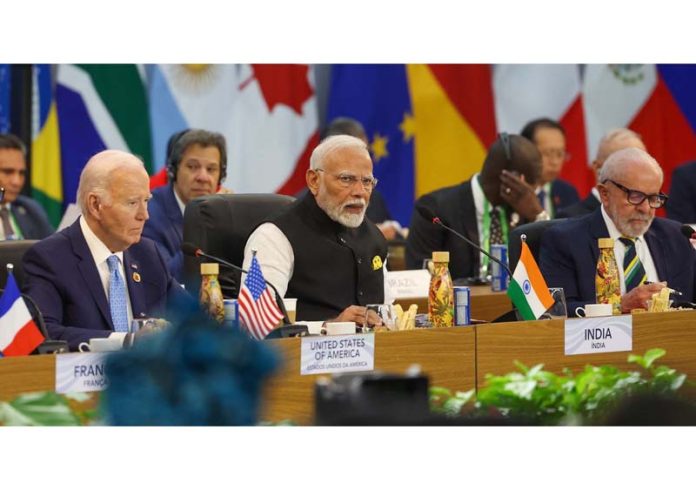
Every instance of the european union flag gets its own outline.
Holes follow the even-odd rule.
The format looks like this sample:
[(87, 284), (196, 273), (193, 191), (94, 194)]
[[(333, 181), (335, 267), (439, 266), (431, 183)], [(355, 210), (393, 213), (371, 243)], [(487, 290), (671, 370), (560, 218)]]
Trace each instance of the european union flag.
[(332, 78), (327, 111), (328, 120), (338, 117), (351, 117), (361, 122), (367, 133), (374, 164), (374, 174), (379, 180), (378, 188), (383, 196), (393, 217), (404, 226), (409, 225), (415, 194), (414, 172), (413, 115), (405, 65), (333, 65)]

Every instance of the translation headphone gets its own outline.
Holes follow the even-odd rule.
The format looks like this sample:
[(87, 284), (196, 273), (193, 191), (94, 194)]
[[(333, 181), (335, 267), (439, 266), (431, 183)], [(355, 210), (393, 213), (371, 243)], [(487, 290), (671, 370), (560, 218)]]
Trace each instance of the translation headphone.
[[(224, 181), (227, 171), (227, 164), (226, 143), (224, 138), (221, 134), (195, 129), (186, 129), (170, 135), (167, 145), (166, 170), (169, 182), (175, 182), (177, 171), (184, 153), (188, 147), (195, 144), (199, 144), (203, 146), (213, 146), (217, 148), (220, 153), (220, 174), (218, 186)], [(194, 133), (201, 133), (203, 140), (199, 141), (194, 140), (182, 144), (182, 140), (187, 134)], [(218, 140), (211, 142), (210, 140), (205, 141), (206, 137)]]

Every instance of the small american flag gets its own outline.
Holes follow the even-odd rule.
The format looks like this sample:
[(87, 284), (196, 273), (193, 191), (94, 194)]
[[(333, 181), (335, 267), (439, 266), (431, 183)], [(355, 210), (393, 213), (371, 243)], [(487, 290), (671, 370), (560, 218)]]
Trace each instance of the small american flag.
[(239, 315), (242, 324), (255, 339), (262, 339), (276, 327), (283, 316), (274, 298), (273, 294), (266, 284), (259, 264), (254, 253), (248, 273), (240, 290), (238, 301), (239, 305)]

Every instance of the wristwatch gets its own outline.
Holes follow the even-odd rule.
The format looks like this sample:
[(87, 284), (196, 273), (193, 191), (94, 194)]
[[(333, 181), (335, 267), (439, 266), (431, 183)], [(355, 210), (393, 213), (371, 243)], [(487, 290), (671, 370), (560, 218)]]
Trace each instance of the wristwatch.
[(545, 221), (550, 220), (550, 217), (546, 210), (542, 210), (539, 214), (537, 214), (534, 220), (534, 222)]

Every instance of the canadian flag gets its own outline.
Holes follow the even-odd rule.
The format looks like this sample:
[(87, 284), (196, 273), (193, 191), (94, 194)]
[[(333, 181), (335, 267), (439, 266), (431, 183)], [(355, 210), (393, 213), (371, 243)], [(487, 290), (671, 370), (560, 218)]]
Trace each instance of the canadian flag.
[(591, 160), (588, 156), (585, 133), (580, 72), (580, 67), (576, 64), (514, 64), (512, 65), (495, 65), (493, 80), (497, 129), (518, 134), (526, 123), (537, 118), (546, 117), (559, 121), (566, 131), (566, 148), (571, 157), (563, 166), (561, 177), (575, 186), (581, 196), (586, 195), (594, 184), (594, 177), (589, 167)]
[(222, 133), (226, 137), (228, 156), (228, 171), (225, 186), (237, 192), (274, 192), (294, 194), (305, 186), (304, 175), (309, 163), (309, 155), (318, 142), (318, 119), (313, 68), (307, 65), (153, 65), (148, 71), (151, 119), (155, 159), (159, 165), (164, 165), (167, 138), (175, 132), (188, 128), (199, 128)]

